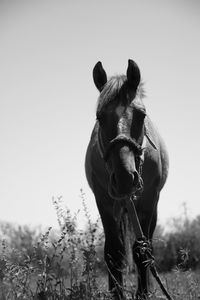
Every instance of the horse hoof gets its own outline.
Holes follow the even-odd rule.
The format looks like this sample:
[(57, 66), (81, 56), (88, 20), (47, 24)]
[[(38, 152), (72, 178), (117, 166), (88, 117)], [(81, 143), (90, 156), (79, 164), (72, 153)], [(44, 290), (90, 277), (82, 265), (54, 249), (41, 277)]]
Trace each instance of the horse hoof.
[(134, 300), (148, 300), (152, 299), (150, 295), (144, 294), (146, 295), (140, 295), (142, 294), (138, 295), (140, 294), (136, 295), (135, 294)]

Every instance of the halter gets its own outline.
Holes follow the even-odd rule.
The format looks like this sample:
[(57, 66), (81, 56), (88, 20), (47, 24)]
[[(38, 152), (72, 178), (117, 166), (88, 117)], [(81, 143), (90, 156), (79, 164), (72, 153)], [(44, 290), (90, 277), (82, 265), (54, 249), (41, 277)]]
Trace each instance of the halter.
[(144, 154), (144, 150), (146, 143), (146, 141), (145, 136), (144, 136), (142, 145), (139, 144), (134, 138), (126, 136), (125, 134), (120, 134), (109, 142), (107, 149), (105, 149), (102, 143), (101, 137), (100, 134), (100, 129), (98, 132), (98, 139), (99, 151), (101, 156), (104, 160), (106, 163), (108, 160), (112, 150), (117, 144), (121, 144), (129, 146), (133, 151), (136, 156), (142, 157)]
[(139, 144), (134, 138), (130, 137), (128, 137), (124, 134), (120, 134), (112, 140), (109, 143), (108, 147), (105, 149), (102, 143), (101, 137), (100, 134), (100, 130), (98, 133), (98, 139), (99, 151), (101, 156), (105, 162), (107, 162), (111, 154), (114, 147), (119, 144), (125, 145), (129, 146), (132, 150), (135, 156), (135, 158), (137, 170), (139, 177), (139, 181), (138, 185), (137, 190), (138, 191), (143, 189), (142, 170), (142, 168), (144, 160), (144, 151), (146, 144), (146, 137), (144, 134), (142, 145)]
[[(98, 146), (100, 154), (105, 163), (108, 159), (112, 150), (113, 146), (119, 143), (122, 143), (129, 146), (133, 151), (136, 156), (139, 157), (143, 164), (144, 158), (144, 148), (145, 150), (147, 140), (153, 148), (157, 151), (158, 149), (153, 139), (152, 138), (148, 128), (148, 124), (145, 119), (144, 122), (144, 136), (143, 141), (141, 146), (135, 139), (131, 137), (127, 137), (126, 135), (122, 134), (119, 135), (112, 140), (110, 142), (106, 150), (104, 147), (102, 143), (100, 132), (100, 130), (98, 130)], [(101, 127), (97, 128), (100, 129), (100, 128)]]
[(112, 140), (110, 142), (107, 149), (106, 150), (104, 154), (104, 160), (107, 161), (110, 155), (112, 150), (117, 144), (121, 144), (129, 146), (133, 151), (136, 156), (141, 156), (143, 152), (142, 146), (139, 144), (138, 144), (136, 140), (123, 134), (120, 134)]

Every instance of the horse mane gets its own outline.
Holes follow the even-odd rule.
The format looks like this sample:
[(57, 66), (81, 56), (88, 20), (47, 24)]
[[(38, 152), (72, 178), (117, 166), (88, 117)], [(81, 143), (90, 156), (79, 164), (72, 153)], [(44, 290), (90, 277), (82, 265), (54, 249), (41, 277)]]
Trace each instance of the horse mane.
[[(119, 93), (122, 87), (127, 80), (127, 77), (124, 75), (117, 75), (110, 77), (110, 78), (105, 85), (101, 93), (100, 94), (97, 105), (97, 112), (100, 112), (103, 106), (107, 105), (109, 103), (114, 100)], [(144, 83), (141, 81), (138, 86), (136, 94), (135, 98), (136, 97), (140, 98), (138, 99), (143, 99), (145, 96)]]

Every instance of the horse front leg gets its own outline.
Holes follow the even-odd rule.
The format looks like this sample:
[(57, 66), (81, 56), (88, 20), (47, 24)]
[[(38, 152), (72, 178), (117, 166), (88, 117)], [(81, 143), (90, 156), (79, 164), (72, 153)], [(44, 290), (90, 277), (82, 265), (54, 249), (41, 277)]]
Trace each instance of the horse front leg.
[(105, 242), (104, 255), (108, 270), (108, 278), (109, 290), (110, 290), (114, 300), (121, 300), (126, 298), (124, 298), (123, 287), (123, 265), (125, 253), (124, 248), (123, 242), (122, 241), (118, 235), (116, 229), (113, 228), (113, 229), (112, 233), (108, 234), (108, 232), (105, 236)]
[(138, 284), (136, 294), (136, 299), (141, 300), (145, 299), (149, 299), (148, 297), (150, 289), (150, 269), (149, 267), (151, 262), (153, 249), (152, 244), (152, 239), (153, 233), (155, 229), (157, 220), (157, 202), (154, 203), (156, 203), (153, 208), (149, 211), (145, 213), (138, 213), (138, 215), (140, 222), (141, 227), (145, 238), (136, 240), (133, 246), (133, 257), (137, 268), (138, 278)]
[(148, 262), (151, 256), (152, 250), (151, 243), (150, 243), (146, 240), (140, 239), (142, 240), (136, 240), (133, 247), (133, 256), (135, 263), (137, 267), (138, 282), (136, 294), (135, 296), (137, 300), (146, 299), (148, 299), (148, 295), (150, 286), (149, 273), (149, 267)]

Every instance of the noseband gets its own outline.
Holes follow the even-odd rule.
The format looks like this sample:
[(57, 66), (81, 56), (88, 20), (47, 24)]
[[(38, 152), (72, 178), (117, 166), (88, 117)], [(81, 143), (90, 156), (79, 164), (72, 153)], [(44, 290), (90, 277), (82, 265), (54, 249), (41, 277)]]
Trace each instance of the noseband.
[(110, 142), (107, 149), (106, 150), (104, 154), (104, 160), (106, 161), (108, 160), (111, 153), (114, 147), (119, 144), (120, 146), (120, 144), (129, 146), (129, 147), (134, 153), (136, 157), (140, 157), (143, 153), (143, 149), (141, 145), (137, 143), (138, 142), (134, 139), (123, 134), (120, 134), (112, 140)]
[(108, 149), (104, 149), (101, 138), (100, 133), (99, 131), (98, 141), (99, 145), (99, 149), (101, 156), (104, 160), (106, 162), (107, 162), (111, 154), (114, 147), (119, 144), (126, 145), (132, 150), (135, 156), (137, 170), (140, 178), (140, 182), (142, 183), (142, 176), (141, 178), (142, 171), (142, 167), (144, 159), (144, 150), (145, 146), (146, 138), (144, 137), (142, 145), (139, 144), (135, 139), (131, 137), (127, 137), (126, 135), (122, 134), (120, 134), (112, 140), (110, 142), (107, 148)]

